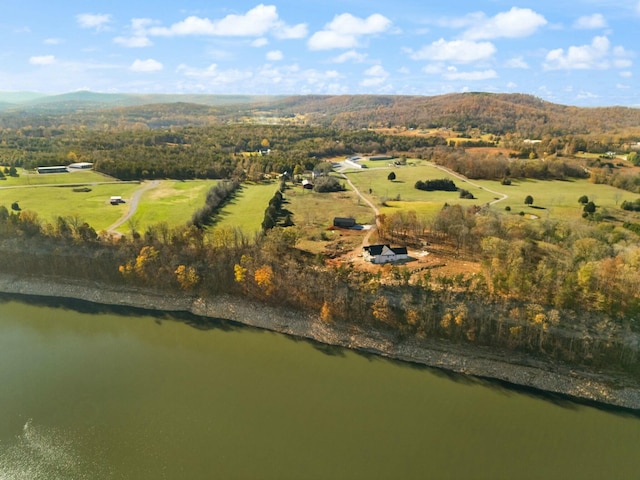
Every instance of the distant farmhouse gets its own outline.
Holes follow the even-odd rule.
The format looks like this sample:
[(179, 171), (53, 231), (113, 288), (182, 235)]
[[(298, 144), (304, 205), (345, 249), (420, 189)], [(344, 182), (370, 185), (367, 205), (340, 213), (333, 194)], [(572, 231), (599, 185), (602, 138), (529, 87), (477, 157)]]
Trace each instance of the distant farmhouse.
[(343, 228), (352, 228), (356, 226), (356, 221), (354, 218), (348, 217), (335, 217), (333, 221), (333, 225), (334, 227)]
[(408, 253), (406, 247), (399, 247), (393, 248), (386, 244), (381, 244), (377, 245), (371, 245), (363, 247), (363, 256), (364, 260), (376, 264), (381, 264), (394, 262), (408, 260)]

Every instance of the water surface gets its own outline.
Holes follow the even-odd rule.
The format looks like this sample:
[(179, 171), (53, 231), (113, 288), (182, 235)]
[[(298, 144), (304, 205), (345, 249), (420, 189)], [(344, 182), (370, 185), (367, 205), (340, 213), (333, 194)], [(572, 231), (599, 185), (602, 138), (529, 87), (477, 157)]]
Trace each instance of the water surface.
[(640, 471), (640, 419), (621, 412), (605, 411), (564, 401), (557, 402), (487, 383), (334, 348), (327, 348), (272, 333), (215, 321), (197, 329), (181, 320), (137, 311), (106, 310), (84, 304), (48, 305), (32, 300), (5, 300), (0, 305), (0, 479), (258, 479), (523, 478), (637, 478)]

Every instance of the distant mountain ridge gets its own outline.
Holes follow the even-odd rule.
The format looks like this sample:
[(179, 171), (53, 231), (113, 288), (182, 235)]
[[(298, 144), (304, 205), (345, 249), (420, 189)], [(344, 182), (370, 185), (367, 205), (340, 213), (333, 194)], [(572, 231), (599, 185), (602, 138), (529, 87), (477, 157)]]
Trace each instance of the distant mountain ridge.
[(195, 125), (256, 119), (300, 118), (305, 123), (343, 129), (380, 127), (431, 128), (450, 128), (462, 132), (472, 130), (500, 135), (511, 133), (533, 138), (549, 135), (612, 133), (635, 136), (640, 133), (640, 109), (627, 107), (607, 107), (587, 108), (555, 104), (527, 94), (457, 93), (433, 96), (371, 95), (305, 95), (283, 96), (186, 94), (126, 94), (79, 91), (58, 95), (45, 95), (27, 92), (7, 93), (0, 92), (0, 127), (4, 118), (33, 114), (41, 116), (39, 125), (46, 125), (42, 116), (76, 115), (74, 122), (91, 124), (92, 113), (99, 110), (103, 119), (114, 118), (146, 125), (150, 128), (169, 127), (173, 125), (187, 125), (191, 122)]

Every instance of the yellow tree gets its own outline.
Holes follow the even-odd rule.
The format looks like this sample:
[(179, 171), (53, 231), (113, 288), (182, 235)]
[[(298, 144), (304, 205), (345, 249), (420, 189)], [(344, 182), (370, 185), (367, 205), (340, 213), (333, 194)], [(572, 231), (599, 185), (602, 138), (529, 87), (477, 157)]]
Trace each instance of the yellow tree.
[(268, 265), (264, 265), (257, 269), (254, 275), (254, 279), (256, 283), (263, 291), (269, 297), (273, 292), (275, 287), (273, 283), (274, 277), (273, 269)]
[(196, 286), (200, 282), (200, 278), (196, 271), (194, 267), (187, 267), (184, 265), (179, 265), (175, 271), (176, 278), (182, 289), (187, 290), (191, 289)]

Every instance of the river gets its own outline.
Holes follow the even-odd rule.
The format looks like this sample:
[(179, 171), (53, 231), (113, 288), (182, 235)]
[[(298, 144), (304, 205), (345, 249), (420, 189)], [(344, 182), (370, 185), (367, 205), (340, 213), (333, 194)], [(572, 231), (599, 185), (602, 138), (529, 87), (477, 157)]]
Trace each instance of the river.
[(192, 326), (194, 317), (163, 316), (141, 311), (106, 308), (84, 303), (2, 297), (0, 304), (0, 480), (115, 479), (425, 479), (526, 478), (564, 479), (637, 478), (640, 471), (640, 417), (506, 388), (494, 382), (486, 382), (316, 344), (221, 321)]

